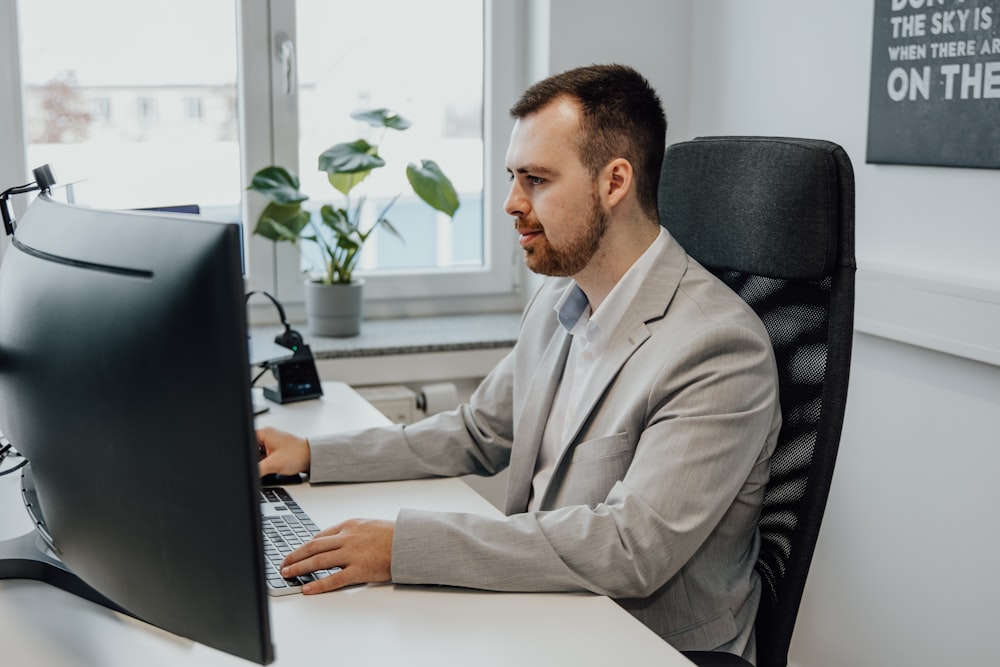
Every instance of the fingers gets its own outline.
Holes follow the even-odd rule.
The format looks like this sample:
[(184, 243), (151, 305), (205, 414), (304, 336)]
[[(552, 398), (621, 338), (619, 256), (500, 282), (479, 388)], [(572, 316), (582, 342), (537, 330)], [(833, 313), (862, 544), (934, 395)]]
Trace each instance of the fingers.
[(310, 464), (310, 453), (308, 441), (292, 434), (269, 427), (262, 427), (256, 431), (257, 442), (262, 457), (258, 464), (260, 476), (270, 474), (294, 475), (303, 472), (308, 472)]
[(297, 576), (323, 569), (341, 568), (338, 572), (305, 586), (302, 592), (306, 594), (318, 593), (336, 589), (353, 584), (386, 582), (391, 580), (391, 554), (394, 525), (391, 521), (351, 520), (321, 532), (309, 542), (293, 552), (284, 560), (281, 573), (287, 577)]
[(286, 556), (282, 564), (281, 575), (286, 576), (297, 576), (313, 572), (320, 569), (329, 569), (340, 566), (336, 552), (342, 547), (343, 539), (336, 536), (326, 536), (318, 535), (311, 540)]
[(315, 594), (339, 589), (352, 584), (366, 583), (362, 580), (356, 580), (357, 568), (340, 564), (342, 560), (340, 552), (345, 541), (340, 536), (318, 536), (293, 552), (285, 559), (281, 571), (282, 576), (288, 578), (303, 575), (322, 570), (341, 569), (321, 579), (303, 585), (302, 594)]
[(277, 474), (277, 464), (274, 459), (265, 456), (258, 463), (259, 476), (262, 477), (273, 474)]

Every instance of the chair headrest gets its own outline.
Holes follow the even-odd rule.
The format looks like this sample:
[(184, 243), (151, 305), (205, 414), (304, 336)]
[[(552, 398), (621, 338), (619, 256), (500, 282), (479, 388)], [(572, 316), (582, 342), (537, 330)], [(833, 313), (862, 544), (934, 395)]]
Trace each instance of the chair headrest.
[(837, 144), (819, 140), (772, 137), (703, 137), (669, 146), (664, 159), (659, 187), (660, 221), (693, 258), (710, 268), (722, 268), (777, 278), (797, 280), (819, 280), (833, 273), (839, 259), (838, 232), (843, 216), (852, 216), (849, 224), (853, 226), (853, 171), (847, 154)]

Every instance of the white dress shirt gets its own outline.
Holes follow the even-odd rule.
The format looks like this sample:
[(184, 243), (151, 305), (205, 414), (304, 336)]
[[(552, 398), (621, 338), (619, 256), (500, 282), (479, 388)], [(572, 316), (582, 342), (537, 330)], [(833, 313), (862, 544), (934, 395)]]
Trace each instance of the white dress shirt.
[(608, 334), (630, 306), (639, 290), (642, 280), (667, 240), (666, 232), (661, 228), (657, 237), (625, 273), (595, 312), (591, 313), (591, 308), (586, 296), (578, 286), (568, 291), (555, 307), (556, 316), (563, 327), (572, 337), (571, 347), (546, 425), (536, 465), (528, 511), (538, 511), (553, 470), (573, 434), (565, 431), (574, 423), (581, 396), (585, 394), (596, 361), (609, 345)]

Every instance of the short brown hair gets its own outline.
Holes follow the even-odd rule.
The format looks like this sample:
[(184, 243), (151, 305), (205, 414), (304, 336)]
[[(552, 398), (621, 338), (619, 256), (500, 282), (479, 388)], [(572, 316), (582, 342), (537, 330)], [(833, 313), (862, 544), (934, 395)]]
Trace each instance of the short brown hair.
[(666, 140), (667, 119), (658, 95), (646, 79), (631, 67), (615, 64), (580, 67), (547, 78), (530, 86), (510, 110), (511, 116), (518, 120), (537, 112), (562, 96), (574, 98), (580, 105), (582, 134), (578, 147), (581, 161), (594, 177), (614, 158), (624, 158), (632, 164), (636, 175), (636, 188), (640, 206), (653, 218), (657, 217), (657, 193)]

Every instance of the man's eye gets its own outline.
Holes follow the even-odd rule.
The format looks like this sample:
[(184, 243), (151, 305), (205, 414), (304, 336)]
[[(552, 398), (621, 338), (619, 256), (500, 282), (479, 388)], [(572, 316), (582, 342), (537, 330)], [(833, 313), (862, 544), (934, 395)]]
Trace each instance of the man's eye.
[[(533, 176), (528, 174), (524, 174), (523, 177), (527, 183), (533, 186), (539, 186), (546, 182), (545, 177)], [(518, 176), (511, 172), (507, 172), (507, 179), (509, 183), (513, 183)]]

